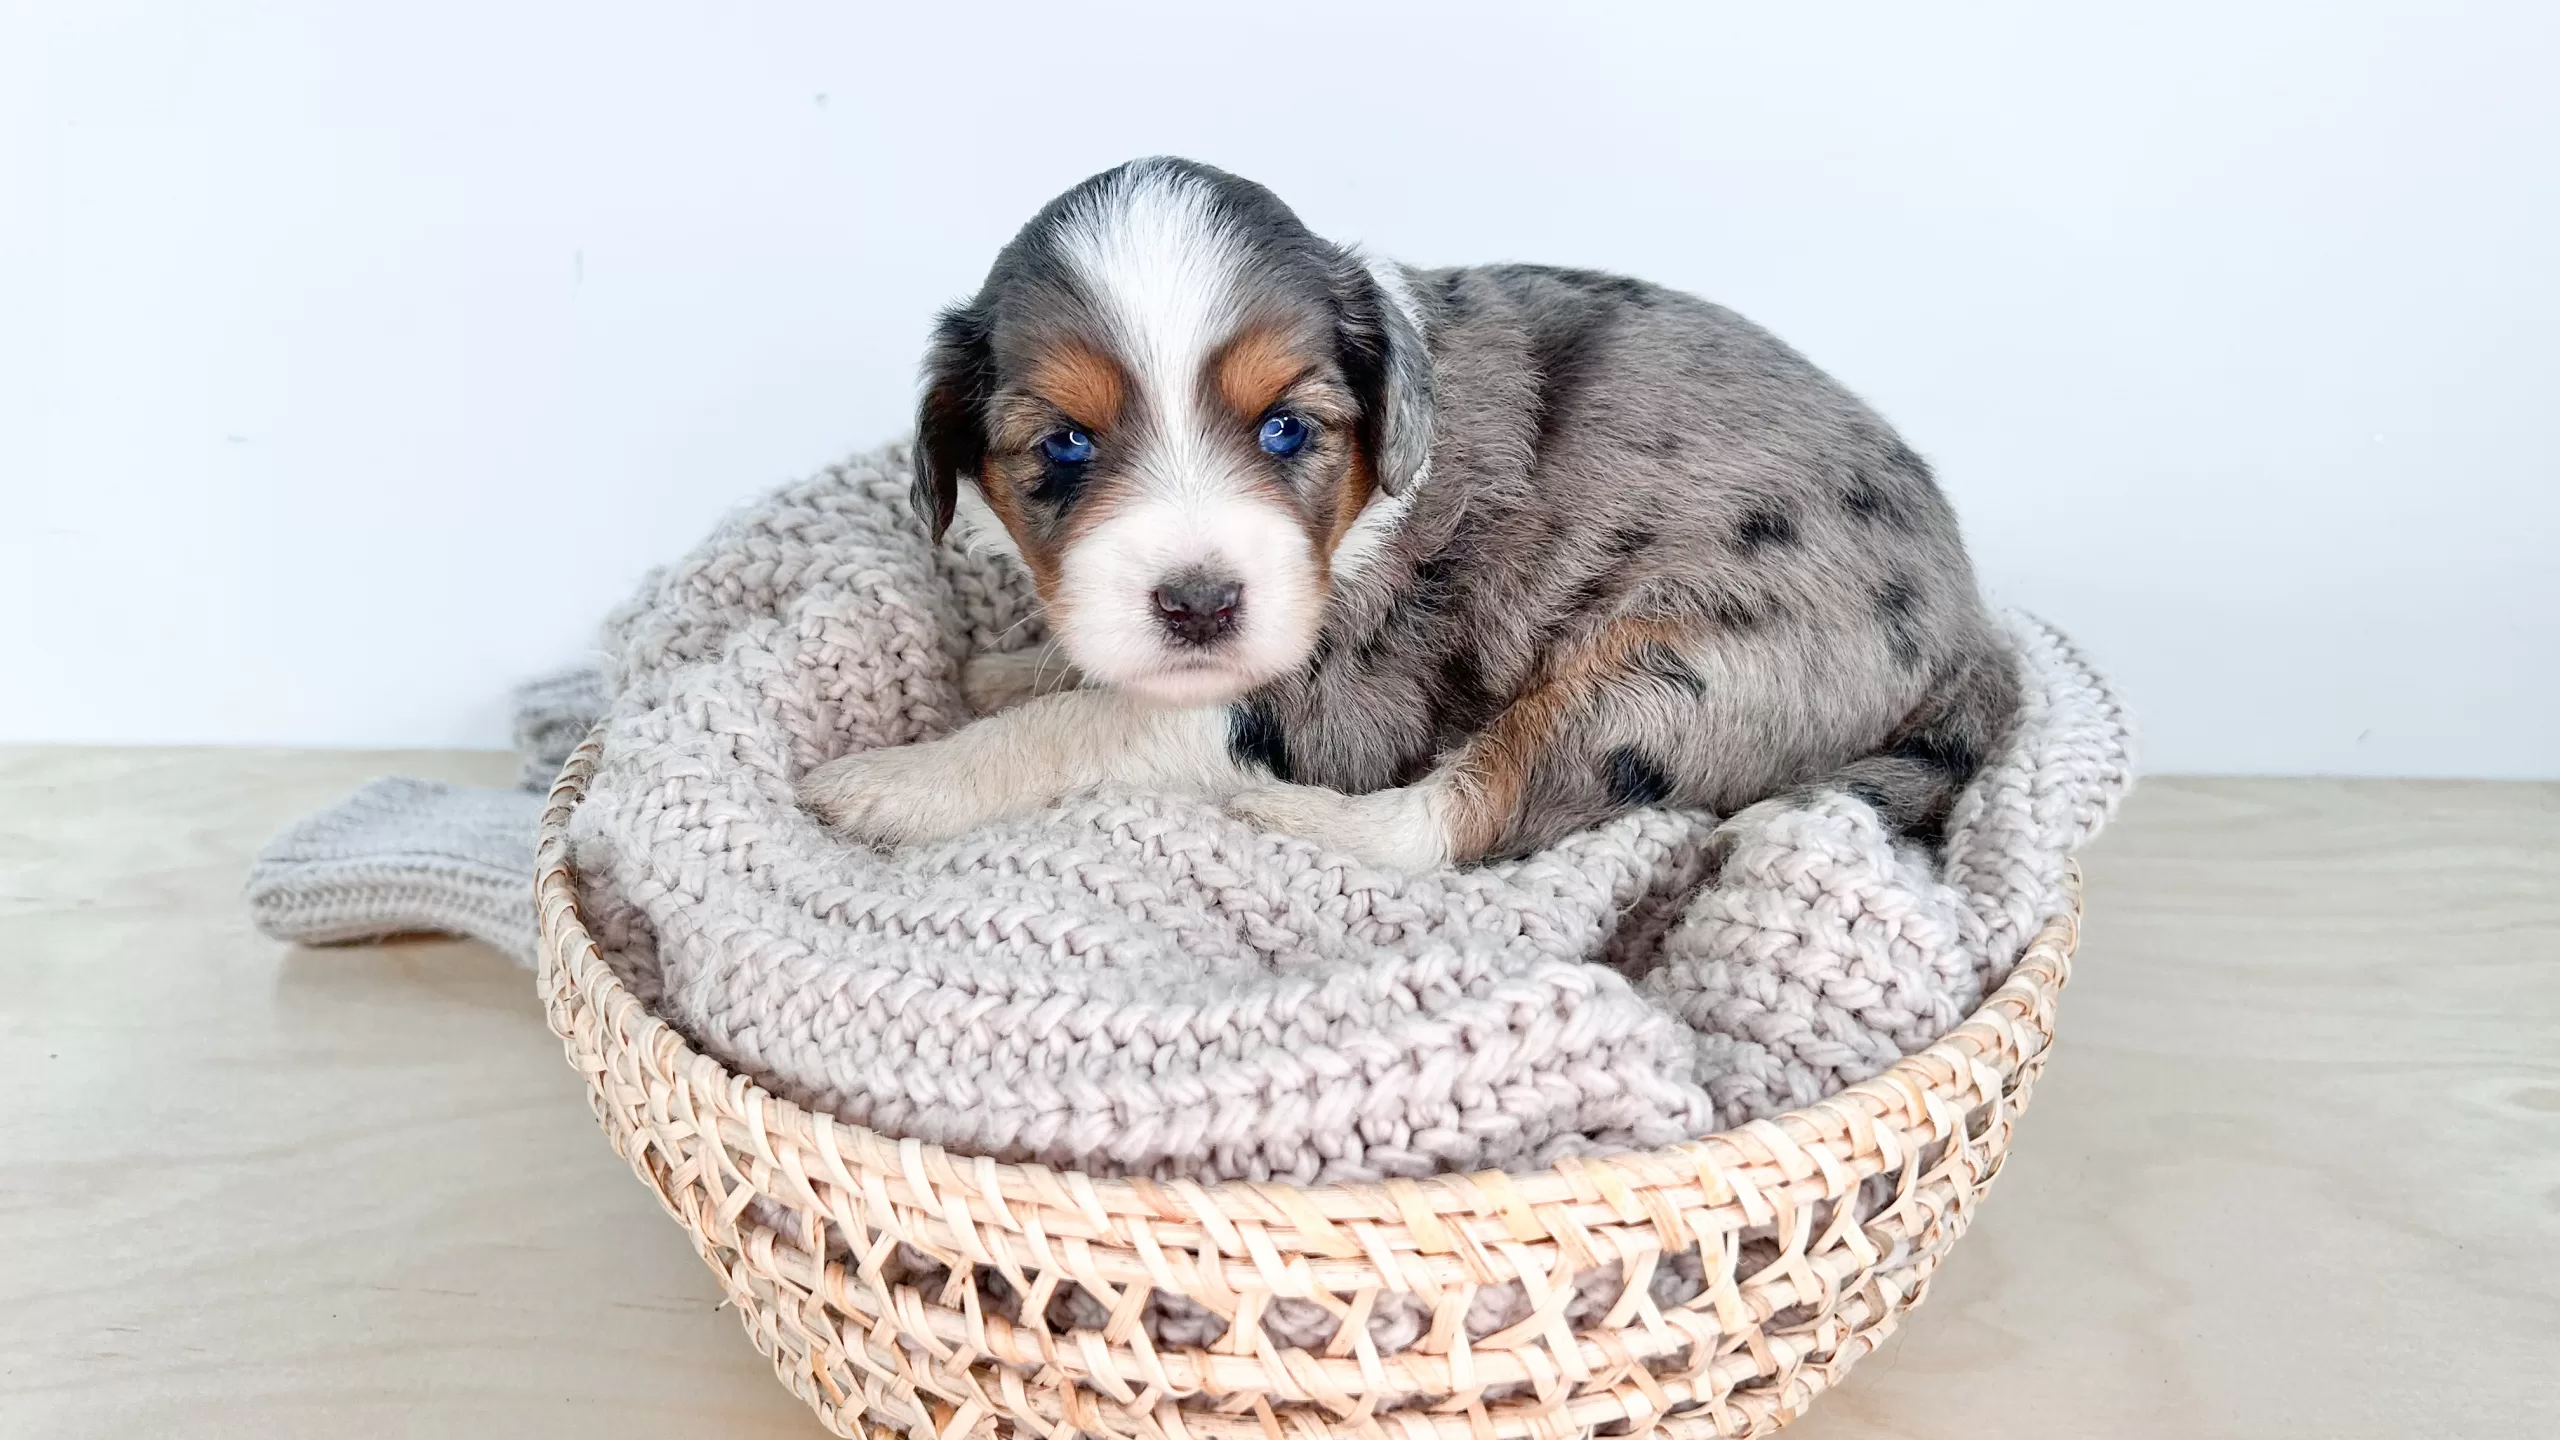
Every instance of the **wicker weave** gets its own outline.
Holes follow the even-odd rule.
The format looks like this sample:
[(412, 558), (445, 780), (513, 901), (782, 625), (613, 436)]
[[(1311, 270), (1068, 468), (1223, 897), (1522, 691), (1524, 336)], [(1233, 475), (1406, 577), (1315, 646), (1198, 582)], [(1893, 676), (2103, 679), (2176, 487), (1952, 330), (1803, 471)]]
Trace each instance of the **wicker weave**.
[[(1453, 1440), (1643, 1433), (1688, 1437), (1763, 1435), (1783, 1425), (1887, 1336), (1964, 1229), (1998, 1167), (2046, 1052), (2077, 934), (2077, 889), (1978, 1013), (1935, 1045), (1821, 1104), (1661, 1151), (1568, 1162), (1549, 1171), (1319, 1186), (1108, 1179), (956, 1155), (812, 1114), (727, 1071), (650, 1013), (606, 966), (579, 916), (564, 834), (597, 759), (592, 738), (559, 778), (542, 824), (537, 889), (545, 1005), (610, 1140), (693, 1239), (782, 1380), (837, 1434), (1120, 1436), (1246, 1440), (1328, 1436)], [(1151, 1293), (1185, 1296), (1231, 1322), (1205, 1349), (1158, 1348), (1140, 1320)], [(1321, 1352), (1279, 1345), (1260, 1323), (1269, 1305), (1294, 1298), (1342, 1317)], [(1381, 1355), (1367, 1321), (1385, 1296), (1428, 1307), (1427, 1329), (1407, 1348)], [(1692, 1300), (1660, 1307), (1649, 1284), (1659, 1264), (1696, 1246), (1704, 1284)], [(1527, 1317), (1472, 1337), (1466, 1318), (1480, 1291), (1523, 1283)], [(1052, 1296), (1075, 1284), (1111, 1314), (1101, 1329), (1051, 1329)], [(1609, 1265), (1612, 1305), (1577, 1333), (1566, 1321), (1578, 1278)], [(920, 1290), (902, 1259), (921, 1251), (947, 1279)]]

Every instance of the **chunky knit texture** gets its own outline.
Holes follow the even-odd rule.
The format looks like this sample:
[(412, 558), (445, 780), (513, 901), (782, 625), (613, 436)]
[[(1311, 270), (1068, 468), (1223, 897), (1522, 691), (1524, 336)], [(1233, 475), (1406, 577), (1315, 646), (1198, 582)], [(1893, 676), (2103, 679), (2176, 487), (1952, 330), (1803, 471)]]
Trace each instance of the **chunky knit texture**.
[(602, 763), (572, 825), (586, 917), (624, 979), (703, 1049), (784, 1095), (887, 1133), (1090, 1172), (1316, 1180), (1539, 1165), (1577, 1149), (1658, 1145), (1811, 1101), (1876, 1072), (1960, 1022), (2059, 904), (2068, 856), (2105, 822), (2130, 776), (2122, 709), (2064, 641), (2030, 620), (2012, 620), (2028, 704), (2010, 748), (1981, 774), (1955, 810), (1943, 867), (1897, 843), (1849, 796), (1756, 807), (1731, 821), (1657, 811), (1630, 816), (1519, 861), (1418, 876), (1382, 873), (1178, 796), (1100, 793), (945, 843), (885, 854), (834, 838), (793, 804), (795, 779), (837, 754), (940, 735), (968, 718), (957, 680), (966, 656), (1037, 639), (1031, 597), (1000, 564), (927, 544), (907, 515), (903, 453), (860, 458), (739, 513), (615, 617)]
[(253, 862), (246, 893), (253, 920), (262, 932), (279, 939), (322, 945), (424, 933), (462, 934), (483, 940), (529, 965), (537, 944), (532, 882), (536, 831), (544, 797), (532, 791), (467, 787), (405, 777), (374, 779), (345, 802), (297, 822), (268, 843)]
[(583, 741), (611, 704), (603, 670), (597, 665), (582, 665), (520, 685), (514, 693), (514, 745), (521, 762), (519, 787), (533, 792), (548, 792), (573, 750)]
[(570, 754), (602, 716), (609, 702), (600, 668), (586, 664), (528, 683), (514, 693), (516, 750), (520, 761), (519, 788), (512, 790), (462, 786), (404, 777), (378, 778), (336, 806), (304, 818), (274, 837), (253, 861), (246, 892), (254, 924), (271, 937), (318, 946), (429, 932), (466, 935), (481, 940), (531, 968), (537, 943), (533, 896), (535, 833), (546, 792)]

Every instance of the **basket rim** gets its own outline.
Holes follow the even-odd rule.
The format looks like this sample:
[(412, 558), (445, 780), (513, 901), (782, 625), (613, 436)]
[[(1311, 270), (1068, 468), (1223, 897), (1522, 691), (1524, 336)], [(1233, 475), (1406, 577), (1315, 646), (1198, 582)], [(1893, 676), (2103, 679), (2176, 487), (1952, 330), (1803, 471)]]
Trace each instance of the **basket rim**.
[[(1294, 1231), (1300, 1246), (1315, 1255), (1358, 1261), (1370, 1251), (1336, 1225), (1380, 1221), (1406, 1230), (1423, 1252), (1447, 1252), (1463, 1247), (1439, 1216), (1506, 1223), (1545, 1235), (1528, 1211), (1599, 1204), (1623, 1222), (1663, 1219), (1645, 1194), (1671, 1187), (1697, 1191), (1709, 1206), (1737, 1205), (1754, 1223), (1767, 1223), (1782, 1208), (1768, 1186), (1750, 1178), (1774, 1167), (1788, 1187), (1810, 1180), (1827, 1195), (1894, 1163), (1892, 1136), (1945, 1138), (1964, 1125), (1960, 1096), (1999, 1096), (2051, 1043), (2059, 992), (2068, 983), (2080, 925), (2082, 880), (2076, 859), (2066, 865), (2064, 902), (2046, 918), (2005, 980), (1953, 1029), (1869, 1079), (1806, 1106), (1656, 1149), (1571, 1157), (1539, 1171), (1453, 1171), (1420, 1178), (1297, 1182), (1100, 1177), (1035, 1161), (1004, 1161), (892, 1136), (804, 1107), (696, 1049), (685, 1036), (641, 1002), (604, 961), (579, 909), (567, 820), (583, 797), (602, 754), (600, 723), (570, 756), (551, 788), (537, 832), (535, 903), (539, 943), (537, 985), (548, 1006), (566, 988), (617, 1032), (628, 1049), (660, 1058), (660, 1068), (699, 1089), (727, 1091), (734, 1113), (753, 1115), (759, 1151), (778, 1136), (803, 1144), (846, 1181), (865, 1169), (903, 1176), (909, 1189), (932, 1198), (954, 1181), (1000, 1208), (1009, 1201), (1086, 1214), (1104, 1232), (1115, 1215), (1196, 1221), (1218, 1236), (1220, 1250), (1243, 1254), (1249, 1248), (1234, 1226), (1242, 1219)], [(1862, 1154), (1882, 1141), (1888, 1165), (1845, 1166), (1833, 1151)]]

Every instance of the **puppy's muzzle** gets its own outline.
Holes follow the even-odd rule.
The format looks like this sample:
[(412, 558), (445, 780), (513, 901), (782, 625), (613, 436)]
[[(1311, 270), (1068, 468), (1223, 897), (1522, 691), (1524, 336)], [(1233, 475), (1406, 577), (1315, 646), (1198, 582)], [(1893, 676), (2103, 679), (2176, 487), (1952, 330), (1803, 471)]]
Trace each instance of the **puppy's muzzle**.
[(1195, 648), (1215, 644), (1233, 631), (1241, 605), (1243, 588), (1240, 582), (1206, 572), (1185, 572), (1156, 587), (1152, 596), (1158, 619), (1176, 643)]

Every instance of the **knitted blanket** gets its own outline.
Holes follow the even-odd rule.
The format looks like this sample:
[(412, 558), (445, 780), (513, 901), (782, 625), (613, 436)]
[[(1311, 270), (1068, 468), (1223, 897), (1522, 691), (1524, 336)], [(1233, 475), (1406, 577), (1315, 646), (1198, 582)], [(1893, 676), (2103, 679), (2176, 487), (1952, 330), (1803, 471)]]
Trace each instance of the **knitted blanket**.
[(582, 666), (520, 686), (515, 693), (515, 747), (522, 765), (516, 789), (474, 787), (396, 776), (376, 779), (339, 804), (298, 821), (271, 840), (253, 862), (245, 894), (260, 930), (277, 938), (315, 944), (362, 942), (415, 933), (458, 934), (481, 940), (532, 967), (538, 943), (533, 887), (537, 825), (551, 783), (608, 705), (601, 675), (594, 666)]
[(1177, 795), (1098, 793), (947, 842), (887, 853), (837, 839), (794, 805), (796, 777), (846, 751), (928, 738), (967, 721), (958, 675), (969, 654), (1035, 642), (1037, 607), (1000, 562), (929, 544), (907, 516), (904, 453), (868, 454), (746, 509), (646, 587), (611, 623), (603, 760), (571, 826), (587, 921), (625, 981), (702, 1049), (785, 1096), (892, 1135), (1087, 1171), (1310, 1181), (1543, 1165), (1570, 1151), (1665, 1144), (1821, 1098), (1926, 1045), (1966, 1017), (2062, 901), (2067, 860), (2110, 815), (2130, 776), (2125, 715), (2102, 682), (2055, 632), (2011, 617), (2027, 699), (2015, 737), (1959, 800), (1941, 864), (1894, 840), (1864, 804), (1843, 794), (1734, 816), (1640, 812), (1521, 860), (1417, 876), (1381, 872)]

